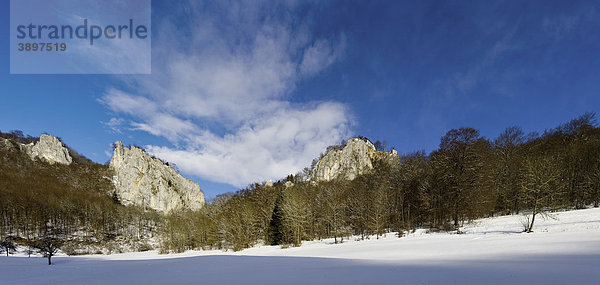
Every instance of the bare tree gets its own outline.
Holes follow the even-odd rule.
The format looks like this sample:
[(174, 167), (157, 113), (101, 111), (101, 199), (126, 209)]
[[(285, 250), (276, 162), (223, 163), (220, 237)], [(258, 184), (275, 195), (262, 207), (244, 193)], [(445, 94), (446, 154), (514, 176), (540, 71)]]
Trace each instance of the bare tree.
[(494, 172), (494, 181), (497, 199), (496, 210), (506, 214), (519, 212), (520, 207), (520, 191), (522, 172), (522, 155), (524, 148), (521, 146), (526, 142), (525, 133), (519, 128), (514, 126), (508, 128), (495, 139), (493, 145), (496, 166)]
[(308, 197), (306, 197), (304, 189), (297, 186), (292, 186), (284, 190), (284, 198), (281, 206), (283, 214), (284, 239), (289, 242), (290, 241), (296, 246), (300, 246), (302, 240), (305, 235), (307, 227), (309, 223), (309, 216), (310, 212), (309, 207)]
[(32, 248), (28, 247), (29, 248), (25, 249), (25, 253), (29, 254), (28, 255), (28, 258), (30, 258), (32, 253), (34, 253), (34, 250)]
[(597, 158), (595, 164), (592, 169), (587, 173), (586, 178), (586, 189), (590, 198), (593, 202), (593, 207), (599, 207), (600, 201), (600, 158)]
[(379, 151), (384, 152), (386, 149), (387, 143), (388, 142), (384, 141), (383, 142), (378, 140), (374, 143), (374, 145), (377, 151)]
[(329, 235), (334, 235), (334, 242), (337, 244), (343, 242), (343, 233), (342, 233), (345, 215), (345, 210), (347, 203), (347, 193), (343, 182), (337, 181), (330, 181), (321, 183), (322, 190), (318, 192), (316, 199), (321, 217), (321, 222), (326, 225)]
[(527, 158), (525, 162), (525, 172), (522, 186), (523, 194), (526, 205), (530, 208), (531, 218), (527, 219), (528, 223), (525, 226), (525, 231), (529, 233), (533, 231), (534, 222), (537, 215), (547, 216), (549, 211), (558, 195), (562, 192), (562, 186), (560, 182), (561, 172), (557, 166), (555, 157), (547, 156), (531, 157)]
[(388, 179), (378, 178), (380, 179), (375, 179), (376, 183), (372, 186), (375, 186), (367, 192), (368, 196), (366, 197), (370, 207), (369, 216), (369, 223), (372, 229), (375, 231), (377, 239), (384, 233), (384, 227), (389, 218), (388, 206), (389, 204), (389, 198), (388, 194), (390, 186)]
[(398, 190), (395, 191), (393, 201), (396, 201), (397, 207), (396, 211), (399, 216), (398, 221), (402, 224), (398, 226), (398, 231), (405, 230), (409, 231), (417, 229), (412, 222), (424, 211), (422, 205), (424, 196), (423, 192), (427, 167), (426, 156), (424, 152), (417, 152), (400, 157), (400, 166), (393, 170), (394, 184), (398, 186)]
[(485, 138), (481, 137), (478, 130), (471, 128), (461, 128), (449, 130), (441, 140), (439, 151), (432, 153), (432, 160), (435, 168), (439, 168), (440, 184), (436, 186), (445, 188), (443, 195), (456, 230), (465, 219), (470, 219), (490, 212), (490, 193), (489, 165), (490, 143)]
[(0, 247), (1, 247), (3, 251), (5, 251), (7, 256), (10, 256), (8, 255), (16, 250), (16, 248), (15, 244), (10, 238), (6, 238), (0, 241)]
[(51, 259), (58, 251), (63, 244), (63, 241), (59, 239), (47, 236), (37, 241), (33, 244), (33, 247), (37, 249), (44, 257), (47, 257), (48, 261), (48, 265), (51, 265)]

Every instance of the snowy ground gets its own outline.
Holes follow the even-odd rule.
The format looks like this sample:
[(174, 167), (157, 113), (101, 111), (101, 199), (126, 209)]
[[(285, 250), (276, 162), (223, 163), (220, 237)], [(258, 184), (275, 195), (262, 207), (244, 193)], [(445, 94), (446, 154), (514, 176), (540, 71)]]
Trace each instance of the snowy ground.
[(254, 248), (239, 252), (197, 251), (168, 255), (159, 255), (155, 252), (134, 253), (100, 256), (57, 257), (53, 259), (55, 265), (49, 267), (43, 257), (29, 258), (21, 256), (0, 257), (0, 284), (370, 284), (384, 282), (402, 284), (600, 284), (600, 208), (559, 213), (556, 220), (539, 220), (532, 234), (521, 233), (521, 216), (510, 216), (479, 220), (463, 228), (464, 234), (435, 233), (429, 234), (419, 231), (399, 239), (392, 234), (378, 240), (374, 238), (366, 241), (348, 241), (342, 244), (333, 244), (332, 240), (305, 242), (302, 247), (285, 249), (267, 246)]

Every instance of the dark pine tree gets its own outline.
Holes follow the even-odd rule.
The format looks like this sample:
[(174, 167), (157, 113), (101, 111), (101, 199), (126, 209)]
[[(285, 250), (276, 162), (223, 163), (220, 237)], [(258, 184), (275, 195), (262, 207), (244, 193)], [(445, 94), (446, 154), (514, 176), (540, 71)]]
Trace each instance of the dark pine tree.
[(277, 199), (276, 199), (274, 208), (269, 227), (269, 237), (271, 245), (280, 245), (283, 241), (283, 232), (282, 234), (283, 226), (283, 211), (282, 207), (283, 199), (283, 189), (280, 189)]

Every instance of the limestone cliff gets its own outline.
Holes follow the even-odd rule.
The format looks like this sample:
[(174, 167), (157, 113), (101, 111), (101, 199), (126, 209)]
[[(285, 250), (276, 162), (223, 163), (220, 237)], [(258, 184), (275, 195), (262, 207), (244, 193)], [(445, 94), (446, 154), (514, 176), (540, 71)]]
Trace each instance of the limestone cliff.
[(68, 149), (63, 144), (59, 139), (51, 135), (42, 134), (37, 142), (28, 144), (22, 144), (14, 141), (14, 143), (7, 139), (2, 138), (0, 142), (0, 148), (14, 151), (19, 150), (27, 154), (32, 159), (38, 159), (38, 158), (51, 164), (55, 164), (56, 163), (69, 165), (73, 161)]
[(42, 134), (39, 141), (34, 144), (22, 145), (22, 149), (32, 158), (39, 158), (45, 160), (51, 164), (55, 163), (66, 164), (72, 164), (72, 158), (69, 153), (69, 151), (62, 143), (59, 139), (51, 135)]
[(358, 176), (369, 172), (374, 168), (373, 163), (378, 159), (398, 158), (397, 154), (395, 150), (388, 152), (383, 152), (377, 151), (375, 147), (369, 140), (362, 138), (351, 138), (342, 148), (329, 151), (321, 158), (315, 166), (311, 174), (311, 180), (316, 181), (328, 181), (336, 179), (347, 180), (353, 180)]
[(110, 167), (114, 172), (115, 175), (113, 179), (118, 199), (125, 205), (134, 204), (165, 212), (182, 209), (197, 210), (204, 206), (204, 195), (197, 184), (192, 181), (185, 178), (179, 174), (172, 168), (158, 159), (150, 157), (144, 150), (134, 146), (127, 148), (123, 147), (122, 142), (117, 142), (115, 146), (114, 153), (110, 163)]

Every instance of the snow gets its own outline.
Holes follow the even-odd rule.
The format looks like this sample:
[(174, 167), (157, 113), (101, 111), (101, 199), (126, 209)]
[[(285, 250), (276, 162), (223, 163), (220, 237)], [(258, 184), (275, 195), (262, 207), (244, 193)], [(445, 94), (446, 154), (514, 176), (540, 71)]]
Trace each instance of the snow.
[(334, 244), (332, 239), (320, 241), (305, 242), (301, 247), (282, 249), (272, 246), (261, 246), (238, 252), (204, 251), (191, 251), (180, 254), (159, 255), (156, 251), (108, 255), (96, 255), (71, 257), (61, 256), (53, 258), (54, 265), (48, 266), (45, 259), (38, 257), (28, 258), (22, 254), (0, 258), (0, 284), (361, 284), (392, 282), (401, 284), (600, 284), (600, 208), (556, 213), (554, 219), (537, 219), (533, 234), (522, 233), (521, 216), (506, 216), (479, 220), (464, 226), (463, 234), (447, 233), (427, 233), (423, 229), (399, 239), (392, 233), (378, 239), (374, 237), (364, 241), (348, 240), (341, 244)]

